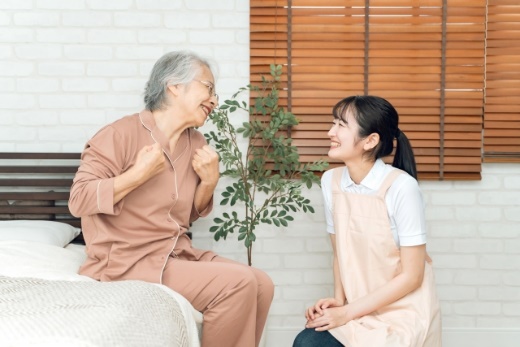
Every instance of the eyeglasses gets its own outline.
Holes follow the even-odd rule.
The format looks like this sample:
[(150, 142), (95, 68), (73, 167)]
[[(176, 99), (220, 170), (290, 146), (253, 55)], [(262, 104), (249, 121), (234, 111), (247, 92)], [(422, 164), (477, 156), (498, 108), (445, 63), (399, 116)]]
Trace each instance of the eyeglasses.
[(219, 97), (217, 93), (216, 95), (215, 88), (215, 87), (213, 83), (209, 81), (197, 80), (199, 82), (206, 86), (208, 89), (210, 97), (214, 96), (217, 100), (217, 104), (218, 103)]

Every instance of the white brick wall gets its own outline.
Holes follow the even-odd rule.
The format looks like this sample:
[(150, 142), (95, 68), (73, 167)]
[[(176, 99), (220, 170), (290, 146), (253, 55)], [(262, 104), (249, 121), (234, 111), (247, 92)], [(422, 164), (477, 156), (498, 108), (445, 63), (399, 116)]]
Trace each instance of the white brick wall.
[(212, 59), (218, 64), (218, 91), (224, 97), (248, 83), (248, 1), (238, 0), (111, 0), (0, 0), (0, 125), (0, 151), (80, 151), (84, 143), (101, 125), (142, 108), (142, 91), (152, 65), (163, 53), (176, 49), (191, 49)]
[[(85, 141), (106, 123), (142, 108), (141, 93), (152, 64), (162, 53), (175, 49), (191, 49), (209, 57), (218, 64), (218, 92), (224, 99), (249, 82), (248, 1), (238, 0), (0, 0), (0, 151), (80, 151)], [(490, 338), (520, 327), (520, 166), (516, 164), (484, 164), (481, 182), (420, 182), (427, 204), (429, 250), (434, 260), (438, 288), (442, 301), (444, 327), (454, 347), (459, 338), (467, 343), (478, 329)], [(261, 228), (253, 253), (254, 265), (265, 269), (278, 285), (268, 323), (267, 346), (289, 346), (296, 332), (303, 327), (303, 310), (317, 298), (332, 294), (330, 244), (325, 230), (320, 191), (316, 187), (308, 194), (316, 204), (316, 214), (301, 215), (287, 228)], [(208, 230), (212, 217), (199, 221), (193, 228), (196, 246), (214, 249), (223, 255), (246, 262), (245, 248), (233, 237), (224, 242), (214, 242)], [(487, 340), (480, 335), (471, 345)]]

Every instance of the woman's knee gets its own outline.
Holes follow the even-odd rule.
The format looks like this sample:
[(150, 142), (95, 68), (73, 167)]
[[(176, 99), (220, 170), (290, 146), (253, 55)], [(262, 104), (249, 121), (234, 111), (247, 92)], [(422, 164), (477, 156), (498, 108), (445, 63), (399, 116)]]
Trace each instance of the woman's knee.
[(248, 268), (238, 267), (234, 269), (232, 276), (236, 282), (234, 286), (235, 288), (239, 288), (242, 292), (254, 294), (256, 296), (258, 289), (258, 282), (256, 277)]
[(274, 295), (274, 284), (272, 280), (269, 275), (265, 272), (261, 270), (254, 268), (252, 268), (252, 272), (253, 271), (258, 283), (259, 293), (263, 296), (272, 300), (272, 299)]
[(325, 346), (338, 347), (343, 345), (338, 341), (327, 331), (318, 332), (311, 328), (306, 328), (297, 335), (293, 343), (293, 347), (321, 347)]
[(314, 336), (315, 333), (314, 329), (312, 329), (306, 328), (297, 335), (293, 343), (293, 347), (318, 347), (318, 345), (315, 345)]

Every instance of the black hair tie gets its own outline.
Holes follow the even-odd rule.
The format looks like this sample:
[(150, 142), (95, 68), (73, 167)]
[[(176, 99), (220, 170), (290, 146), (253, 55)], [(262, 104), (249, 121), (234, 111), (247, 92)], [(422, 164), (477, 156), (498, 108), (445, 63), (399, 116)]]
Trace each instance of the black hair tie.
[(402, 133), (400, 129), (398, 128), (397, 127), (395, 138), (398, 139), (399, 139), (399, 138)]

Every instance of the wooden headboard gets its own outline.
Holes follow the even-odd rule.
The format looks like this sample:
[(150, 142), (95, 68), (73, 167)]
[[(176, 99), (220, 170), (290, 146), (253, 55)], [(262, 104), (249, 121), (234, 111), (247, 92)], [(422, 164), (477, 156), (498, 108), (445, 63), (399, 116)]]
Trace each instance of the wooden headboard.
[[(71, 215), (68, 206), (68, 202), (72, 181), (80, 163), (81, 153), (0, 153), (0, 220), (49, 220), (67, 223), (76, 227), (81, 227), (80, 219)], [(72, 242), (77, 243), (84, 243), (82, 233)], [(188, 230), (187, 235), (192, 239), (192, 233)]]
[[(76, 227), (80, 227), (80, 219), (71, 215), (68, 206), (69, 193), (72, 181), (80, 162), (80, 153), (0, 153), (0, 220), (49, 220), (67, 223)], [(74, 242), (82, 242), (81, 234)]]

